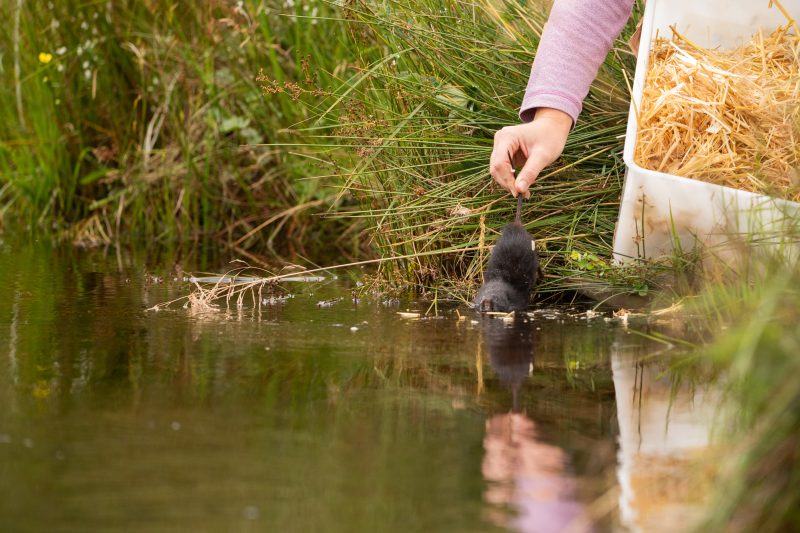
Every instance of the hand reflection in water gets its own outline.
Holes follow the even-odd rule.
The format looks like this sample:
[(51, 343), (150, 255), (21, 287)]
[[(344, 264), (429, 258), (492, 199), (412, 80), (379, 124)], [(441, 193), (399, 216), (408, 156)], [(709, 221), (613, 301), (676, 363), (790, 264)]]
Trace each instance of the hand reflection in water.
[(492, 366), (503, 385), (512, 391), (513, 407), (511, 412), (494, 415), (486, 421), (482, 473), (488, 485), (483, 498), (490, 504), (514, 509), (516, 516), (509, 521), (503, 512), (490, 512), (489, 519), (501, 526), (511, 526), (519, 531), (543, 533), (560, 532), (591, 532), (583, 505), (577, 501), (575, 480), (570, 476), (567, 456), (561, 448), (538, 441), (534, 422), (519, 408), (522, 386), (532, 372), (535, 348), (534, 327), (532, 322), (518, 318), (510, 322), (502, 319), (483, 317), (481, 325), (482, 336)]

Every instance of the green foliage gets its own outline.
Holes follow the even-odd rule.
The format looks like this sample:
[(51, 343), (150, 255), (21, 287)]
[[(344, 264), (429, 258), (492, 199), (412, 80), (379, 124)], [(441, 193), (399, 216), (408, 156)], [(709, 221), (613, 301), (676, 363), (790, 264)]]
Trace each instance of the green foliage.
[[(6, 219), (55, 230), (83, 244), (99, 244), (130, 237), (157, 241), (218, 238), (248, 260), (269, 253), (292, 255), (325, 250), (351, 260), (370, 248), (389, 261), (381, 263), (383, 277), (402, 285), (434, 286), (462, 295), (475, 284), (502, 225), (511, 218), (514, 204), (490, 182), (487, 165), (495, 130), (518, 121), (517, 112), (546, 14), (544, 6), (482, 0), (300, 2), (278, 0), (181, 4), (173, 0), (125, 1), (108, 4), (29, 0), (7, 3), (1, 9), (9, 21), (19, 16), (19, 32), (6, 32), (0, 39), (6, 54), (0, 76), (0, 202)], [(621, 40), (602, 68), (560, 161), (541, 176), (523, 218), (538, 241), (547, 275), (541, 291), (575, 288), (606, 269), (593, 267), (608, 262), (622, 179), (621, 147), (628, 107), (626, 77), (631, 78), (634, 58)], [(569, 257), (573, 250), (598, 260), (576, 265)], [(618, 290), (631, 290), (624, 280)]]
[[(710, 516), (701, 531), (794, 531), (800, 527), (800, 455), (798, 449), (800, 430), (800, 382), (796, 379), (800, 369), (800, 335), (796, 326), (800, 316), (800, 278), (793, 266), (775, 272), (756, 286), (743, 286), (737, 290), (728, 290), (725, 297), (720, 290), (707, 302), (716, 308), (718, 313), (733, 313), (737, 318), (713, 346), (711, 353), (717, 363), (728, 369), (731, 386), (731, 398), (738, 407), (734, 422), (726, 432), (732, 444), (732, 451), (725, 465), (718, 491), (710, 507)], [(724, 300), (730, 307), (717, 307)]]
[[(345, 11), (354, 37), (364, 44), (359, 74), (348, 79), (324, 105), (315, 125), (306, 131), (331, 147), (349, 146), (355, 153), (351, 161), (339, 161), (337, 172), (345, 178), (340, 189), (356, 198), (361, 209), (349, 215), (367, 219), (373, 239), (382, 256), (405, 260), (386, 264), (384, 275), (397, 282), (462, 290), (477, 278), (489, 253), (485, 246), (496, 238), (502, 225), (512, 219), (515, 203), (491, 183), (487, 168), (495, 130), (519, 122), (518, 110), (546, 14), (545, 9), (516, 2), (419, 0), (415, 2), (346, 2)], [(633, 71), (633, 57), (621, 43), (609, 57), (585, 104), (585, 111), (570, 137), (561, 160), (539, 179), (524, 213), (524, 221), (542, 247), (547, 277), (543, 290), (562, 290), (570, 285), (568, 256), (573, 249), (608, 259), (617, 212), (623, 166), (619, 156), (629, 103), (624, 77)]]
[(684, 301), (680, 311), (695, 343), (693, 356), (685, 358), (676, 376), (702, 373), (706, 382), (709, 368), (719, 378), (727, 394), (715, 429), (721, 448), (726, 450), (712, 496), (706, 510), (706, 518), (697, 531), (795, 531), (800, 525), (800, 490), (798, 440), (800, 433), (800, 383), (796, 378), (800, 368), (800, 332), (796, 326), (800, 316), (800, 277), (796, 267), (798, 229), (796, 221), (783, 236), (783, 244), (763, 247), (752, 245), (734, 257), (728, 249), (727, 263), (705, 273), (709, 280), (698, 295)]
[[(8, 21), (19, 17), (19, 32), (2, 32), (3, 67), (0, 71), (0, 188), (5, 211), (28, 224), (69, 229), (69, 235), (86, 244), (129, 236), (160, 240), (217, 237), (241, 250), (292, 252), (326, 238), (332, 231), (341, 234), (335, 223), (319, 229), (311, 216), (333, 201), (317, 181), (299, 181), (313, 173), (306, 161), (287, 166), (284, 153), (254, 145), (272, 141), (279, 128), (308, 119), (309, 110), (285, 94), (264, 101), (256, 76), (261, 68), (282, 82), (305, 81), (321, 87), (332, 82), (335, 70), (347, 67), (345, 26), (329, 17), (332, 8), (314, 0), (291, 8), (279, 1), (213, 2), (187, 3), (168, 0), (99, 3), (26, 1), (3, 2), (2, 13)], [(308, 69), (308, 57), (315, 57), (315, 70)], [(267, 231), (257, 227), (269, 219)]]

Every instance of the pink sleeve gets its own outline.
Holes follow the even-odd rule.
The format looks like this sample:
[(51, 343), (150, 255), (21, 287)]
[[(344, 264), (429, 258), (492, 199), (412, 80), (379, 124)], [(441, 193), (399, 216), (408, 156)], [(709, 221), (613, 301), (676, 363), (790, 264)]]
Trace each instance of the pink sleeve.
[(582, 108), (582, 102), (588, 93), (589, 88), (612, 45), (630, 16), (634, 0), (555, 0), (537, 50), (520, 112), (520, 118), (525, 122), (532, 120), (536, 108), (547, 107), (559, 109), (570, 115), (575, 123)]

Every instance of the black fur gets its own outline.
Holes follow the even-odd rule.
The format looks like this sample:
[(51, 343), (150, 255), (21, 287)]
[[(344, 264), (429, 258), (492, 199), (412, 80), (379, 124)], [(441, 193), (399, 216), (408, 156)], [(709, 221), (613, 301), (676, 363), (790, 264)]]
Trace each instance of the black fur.
[(533, 246), (534, 240), (521, 224), (521, 195), (518, 200), (517, 213), (514, 222), (505, 226), (500, 237), (490, 257), (487, 269), (484, 275), (484, 283), (473, 301), (475, 308), (482, 312), (491, 311), (507, 312), (524, 310), (528, 307), (530, 294), (537, 281), (539, 269), (538, 262), (538, 255)]
[(493, 317), (483, 316), (480, 322), (481, 335), (489, 355), (489, 360), (501, 383), (511, 390), (513, 399), (513, 412), (519, 412), (519, 392), (529, 378), (536, 351), (536, 341), (534, 324), (520, 317), (516, 317), (510, 322)]

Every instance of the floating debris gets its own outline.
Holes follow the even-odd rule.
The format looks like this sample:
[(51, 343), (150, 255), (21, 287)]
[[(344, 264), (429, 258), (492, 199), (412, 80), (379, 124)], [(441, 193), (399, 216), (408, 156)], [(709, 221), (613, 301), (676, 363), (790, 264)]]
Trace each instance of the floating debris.
[(536, 309), (532, 311), (526, 313), (528, 317), (532, 318), (536, 318), (538, 317), (550, 320), (561, 318), (563, 314), (564, 314), (562, 310), (553, 308), (544, 308), (540, 309)]
[[(275, 279), (261, 277), (247, 276), (236, 276), (222, 275), (220, 276), (197, 276), (183, 277), (184, 281), (191, 283), (214, 284), (242, 284), (268, 282), (275, 281)], [(281, 277), (276, 281), (285, 282), (305, 282), (305, 283), (325, 281), (327, 278), (323, 276), (299, 276), (291, 276)]]
[[(284, 277), (279, 280), (282, 282), (286, 281), (293, 282), (299, 282), (308, 283), (325, 281), (327, 278), (323, 276), (310, 276), (298, 276)], [(335, 280), (338, 277), (334, 276), (331, 279)]]
[(623, 325), (628, 325), (628, 319), (631, 314), (631, 312), (623, 308), (620, 309), (613, 312), (613, 316), (621, 321)]
[(316, 306), (319, 308), (329, 308), (333, 306), (337, 303), (341, 301), (342, 299), (340, 296), (339, 298), (335, 298), (327, 300), (324, 300), (317, 302)]
[(398, 315), (403, 318), (412, 319), (417, 319), (421, 317), (420, 313), (416, 312), (397, 312)]
[(261, 302), (264, 305), (277, 305), (286, 303), (290, 299), (294, 298), (294, 294), (289, 294), (282, 296), (272, 296), (262, 299)]
[(257, 520), (260, 516), (260, 512), (259, 508), (253, 505), (249, 505), (244, 508), (242, 512), (243, 516), (246, 520)]
[(249, 283), (254, 283), (260, 281), (261, 278), (245, 276), (228, 276), (225, 275), (221, 276), (192, 276), (183, 279), (190, 283), (215, 284)]
[(674, 314), (680, 312), (685, 315), (685, 311), (683, 301), (679, 301), (666, 308), (658, 309), (651, 312), (651, 314), (656, 316), (663, 315)]
[(484, 315), (503, 318), (512, 317), (512, 319), (515, 315), (515, 311), (507, 312), (488, 311), (481, 313)]

